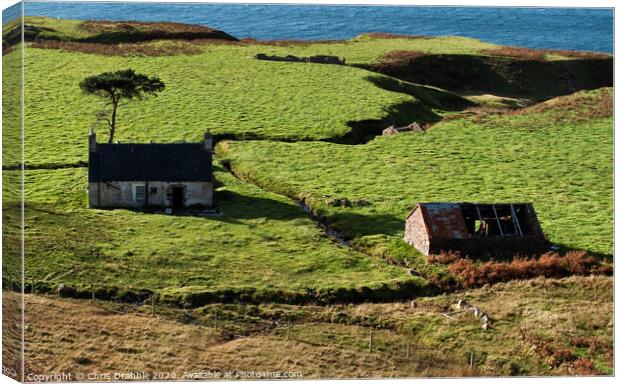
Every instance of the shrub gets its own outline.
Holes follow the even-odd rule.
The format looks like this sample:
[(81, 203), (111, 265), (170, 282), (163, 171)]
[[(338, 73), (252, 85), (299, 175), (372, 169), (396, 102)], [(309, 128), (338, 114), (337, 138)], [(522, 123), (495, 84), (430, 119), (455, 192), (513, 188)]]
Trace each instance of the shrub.
[(602, 338), (594, 336), (575, 336), (570, 340), (570, 344), (576, 347), (584, 348), (588, 348), (590, 353), (594, 353), (598, 351), (602, 351), (608, 349), (607, 343)]
[(493, 260), (477, 265), (470, 259), (459, 259), (448, 266), (449, 270), (457, 279), (462, 287), (467, 288), (481, 286), (488, 283), (504, 282), (514, 279), (523, 279), (541, 276), (552, 278), (574, 275), (603, 274), (611, 274), (613, 270), (610, 266), (602, 266), (597, 259), (585, 252), (575, 252), (568, 253), (564, 256), (551, 252), (544, 254), (538, 258), (517, 258), (509, 262), (498, 262)]
[(593, 362), (589, 359), (585, 358), (580, 358), (576, 360), (572, 364), (576, 374), (579, 375), (595, 375), (602, 374), (594, 366)]

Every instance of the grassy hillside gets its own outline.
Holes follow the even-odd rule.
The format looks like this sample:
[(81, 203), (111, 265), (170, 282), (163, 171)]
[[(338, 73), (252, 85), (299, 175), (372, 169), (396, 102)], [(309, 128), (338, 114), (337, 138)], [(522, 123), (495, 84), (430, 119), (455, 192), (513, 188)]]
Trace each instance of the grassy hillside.
[[(609, 219), (613, 214), (612, 157), (613, 153), (612, 92), (608, 88), (562, 98), (523, 111), (483, 115), (485, 118), (464, 118), (441, 122), (425, 133), (410, 133), (378, 138), (365, 145), (348, 146), (326, 143), (284, 143), (251, 141), (222, 143), (218, 148), (219, 155), (231, 158), (236, 172), (272, 190), (306, 201), (336, 228), (363, 243), (367, 242), (383, 247), (395, 247), (394, 252), (399, 253), (405, 217), (417, 201), (472, 201), (476, 202), (517, 201), (533, 202), (544, 231), (552, 242), (570, 249), (583, 249), (611, 256), (613, 224)], [(371, 205), (347, 208), (328, 206), (329, 200), (342, 197), (367, 200)]]
[(161, 213), (140, 213), (124, 210), (95, 210), (86, 208), (86, 168), (27, 171), (25, 180), (26, 196), (26, 280), (29, 285), (33, 278), (37, 286), (55, 287), (61, 283), (90, 291), (90, 286), (115, 287), (120, 291), (145, 289), (157, 291), (167, 288), (166, 294), (172, 298), (196, 292), (251, 289), (262, 292), (277, 291), (306, 293), (306, 289), (358, 288), (393, 281), (409, 281), (422, 287), (423, 279), (407, 277), (405, 270), (332, 243), (298, 206), (287, 199), (240, 182), (225, 172), (216, 172), (216, 177), (221, 186), (215, 196), (223, 216), (210, 217), (165, 215)]
[[(26, 294), (26, 357), (30, 373), (44, 373), (55, 367), (69, 373), (86, 369), (103, 372), (146, 371), (173, 372), (180, 376), (185, 371), (202, 371), (256, 370), (301, 372), (301, 378), (420, 377), (429, 376), (584, 375), (613, 374), (612, 278), (573, 277), (559, 280), (540, 279), (496, 285), (459, 294), (417, 300), (416, 309), (405, 303), (370, 304), (320, 307), (311, 306), (263, 305), (251, 306), (211, 305), (188, 312), (157, 306), (156, 317), (148, 317), (150, 306), (120, 307), (100, 302), (94, 306), (87, 302)], [(491, 316), (492, 328), (486, 332), (480, 328), (480, 322), (467, 312), (450, 319), (443, 316), (462, 297)], [(368, 339), (373, 328), (373, 351), (368, 351)], [(473, 353), (473, 367), (469, 369), (470, 353)], [(291, 319), (291, 329), (287, 331), (287, 321)], [(213, 318), (218, 313), (217, 329)], [(407, 341), (411, 349), (407, 357)]]
[[(547, 235), (566, 249), (584, 249), (609, 256), (611, 251), (611, 130), (609, 89), (579, 94), (572, 105), (492, 115), (476, 109), (474, 119), (461, 111), (476, 104), (440, 88), (407, 82), (354, 66), (259, 61), (253, 58), (256, 53), (283, 55), (335, 54), (357, 65), (381, 62), (386, 53), (398, 50), (477, 57), (505, 56), (505, 49), (469, 39), (368, 35), (348, 41), (311, 43), (250, 41), (215, 44), (192, 41), (199, 53), (156, 56), (113, 56), (27, 46), (25, 52), (25, 152), (27, 168), (61, 169), (50, 171), (28, 171), (26, 193), (31, 209), (27, 217), (32, 258), (29, 278), (85, 284), (106, 270), (111, 284), (155, 289), (199, 286), (223, 290), (231, 280), (225, 273), (206, 277), (205, 267), (234, 271), (234, 285), (292, 290), (342, 285), (334, 279), (343, 272), (351, 272), (350, 287), (402, 277), (404, 271), (329, 244), (322, 248), (311, 239), (318, 231), (293, 234), (289, 222), (277, 219), (281, 213), (250, 204), (250, 210), (239, 210), (247, 201), (242, 192), (220, 193), (219, 205), (264, 221), (262, 225), (247, 228), (220, 226), (227, 219), (177, 218), (120, 211), (102, 212), (85, 209), (85, 184), (86, 134), (103, 102), (80, 92), (78, 82), (88, 75), (128, 67), (161, 77), (168, 87), (159, 97), (121, 106), (117, 138), (122, 142), (198, 140), (207, 128), (221, 138), (236, 138), (219, 146), (218, 155), (232, 159), (233, 169), (247, 181), (258, 183), (265, 189), (304, 201), (334, 227), (354, 240), (355, 245), (375, 255), (425, 268), (419, 254), (401, 241), (405, 215), (418, 200), (533, 201)], [(380, 137), (362, 146), (331, 143), (347, 139), (350, 144), (359, 143), (362, 135), (375, 133), (390, 123), (407, 124), (412, 121), (438, 123), (427, 133)], [(35, 19), (28, 21), (77, 41), (94, 35), (79, 35), (91, 30), (78, 22)], [(287, 263), (270, 258), (273, 252), (312, 260), (291, 283), (280, 271)], [(371, 203), (350, 208), (329, 206), (328, 201), (342, 197)], [(289, 202), (279, 207), (313, 227), (301, 210)], [(243, 271), (274, 267), (266, 283)], [(255, 189), (220, 172), (225, 187)], [(205, 261), (212, 250), (229, 247), (233, 248), (220, 259)], [(351, 263), (351, 268), (332, 257), (332, 253), (360, 260)], [(569, 55), (556, 53), (535, 60), (568, 60)], [(20, 52), (14, 51), (2, 56), (10, 64)], [(98, 125), (99, 140), (106, 139), (102, 124)], [(15, 159), (5, 158), (4, 166), (15, 166)], [(89, 238), (75, 250), (77, 238)], [(248, 260), (230, 260), (240, 252)], [(52, 248), (51, 240), (68, 239)], [(602, 104), (609, 109), (592, 114)], [(196, 234), (207, 232), (211, 242)], [(144, 264), (162, 272), (151, 273)], [(134, 272), (118, 271), (119, 265)], [(69, 232), (62, 220), (70, 221)]]
[[(27, 16), (23, 18), (24, 30), (24, 40), (37, 42), (54, 41), (90, 43), (116, 44), (126, 42), (140, 42), (161, 39), (212, 39), (230, 41), (238, 40), (222, 31), (202, 26), (168, 22), (152, 23), (129, 21), (125, 22), (111, 21), (87, 21), (59, 19), (35, 16)], [(3, 51), (20, 42), (21, 38), (21, 19), (16, 19), (3, 25), (2, 31), (3, 35)]]
[[(387, 53), (396, 50), (419, 52), (430, 55), (468, 55), (473, 58), (487, 55), (500, 47), (471, 39), (456, 37), (421, 37), (364, 35), (348, 41), (313, 43), (256, 41), (213, 43), (213, 39), (179, 39), (185, 36), (181, 26), (159, 27), (155, 24), (126, 29), (119, 23), (108, 24), (41, 18), (27, 18), (26, 23), (42, 30), (37, 43), (27, 43), (25, 56), (26, 110), (26, 162), (28, 166), (47, 167), (86, 161), (86, 134), (95, 121), (95, 114), (103, 108), (104, 102), (94, 97), (85, 97), (77, 85), (84, 77), (107, 71), (131, 67), (140, 72), (160, 76), (167, 86), (159, 97), (122, 106), (118, 118), (118, 141), (127, 142), (197, 140), (207, 128), (217, 135), (242, 139), (311, 140), (335, 140), (348, 137), (356, 130), (378, 129), (394, 123), (407, 124), (414, 120), (421, 122), (436, 122), (442, 114), (461, 109), (469, 104), (457, 96), (436, 88), (401, 82), (359, 67), (372, 68)], [(258, 53), (305, 56), (319, 54), (330, 54), (344, 57), (350, 66), (258, 61), (253, 57)], [(123, 35), (137, 29), (168, 31), (153, 42), (128, 43)], [(494, 93), (491, 81), (486, 89), (477, 89), (474, 95), (462, 93), (475, 102), (485, 102), (485, 95)], [(96, 42), (102, 29), (120, 35), (117, 42)], [(571, 60), (578, 71), (588, 70), (588, 60)], [(593, 81), (574, 84), (578, 89), (596, 86)], [(525, 95), (524, 104), (543, 95)], [(69, 45), (45, 45), (51, 41), (67, 41)], [(555, 87), (544, 96), (549, 97), (563, 90)], [(3, 56), (10, 61), (20, 52), (10, 52)], [(514, 72), (531, 76), (526, 70), (509, 67)], [(99, 122), (99, 133), (104, 137), (105, 127)], [(76, 48), (75, 44), (89, 44), (86, 49)], [(509, 95), (500, 95), (495, 98), (501, 102)], [(546, 59), (553, 60), (565, 57), (556, 55)], [(185, 26), (189, 30), (201, 27)]]
[(448, 54), (430, 54), (417, 51), (393, 51), (388, 53), (376, 63), (365, 67), (381, 73), (411, 82), (433, 85), (469, 96), (473, 96), (486, 93), (511, 98), (524, 98), (534, 101), (544, 100), (555, 96), (569, 94), (582, 89), (594, 89), (606, 86), (612, 86), (613, 59), (605, 54), (584, 54), (550, 61), (546, 55), (517, 57), (505, 56), (506, 49), (500, 48), (492, 50), (482, 50), (483, 55)]
[[(613, 102), (610, 73), (608, 55), (503, 47), (461, 37), (429, 37), (368, 34), (346, 41), (240, 41), (206, 27), (164, 23), (100, 22), (27, 18), (28, 41), (25, 47), (25, 272), (27, 293), (34, 287), (37, 294), (27, 297), (27, 368), (32, 372), (80, 366), (96, 371), (233, 369), (300, 370), (305, 378), (332, 377), (613, 374), (611, 279), (591, 276), (500, 283), (453, 294), (419, 298), (457, 287), (452, 265), (430, 262), (402, 240), (405, 217), (417, 201), (533, 202), (546, 235), (563, 250), (586, 250), (610, 262), (613, 246)], [(161, 77), (167, 88), (157, 97), (120, 106), (116, 138), (121, 142), (159, 142), (198, 141), (209, 128), (219, 142), (214, 162), (218, 216), (207, 216), (195, 211), (170, 215), (155, 211), (87, 209), (87, 133), (94, 126), (101, 142), (107, 137), (104, 125), (93, 123), (104, 102), (81, 93), (77, 83), (89, 75), (126, 68)], [(3, 132), (3, 250), (18, 250), (20, 215), (19, 138), (18, 77), (20, 50), (3, 50), (3, 124), (14, 128)], [(442, 314), (463, 297), (490, 314), (493, 329), (482, 331), (479, 321), (465, 315), (450, 320)], [(347, 66), (255, 60), (257, 54), (306, 56), (324, 54), (345, 58)], [(381, 130), (391, 124), (404, 125), (416, 121), (428, 130), (380, 137)], [(49, 297), (62, 284), (68, 285), (61, 295), (88, 298), (94, 288), (99, 306), (87, 307), (85, 301)], [(3, 278), (19, 279), (19, 258), (4, 258)], [(578, 266), (549, 276), (584, 275), (594, 270)], [(145, 318), (152, 293), (158, 317)], [(337, 242), (325, 225), (351, 241)], [(14, 23), (3, 27), (5, 38), (15, 34)], [(368, 337), (373, 329), (373, 350), (368, 352)], [(402, 301), (417, 296), (416, 307)], [(586, 258), (581, 252), (567, 262)], [(598, 273), (610, 273), (608, 264)], [(171, 349), (171, 343), (189, 347)]]
[[(152, 139), (158, 142), (171, 142), (183, 139), (198, 140), (207, 128), (215, 134), (230, 134), (279, 139), (322, 139), (346, 134), (350, 129), (346, 122), (385, 117), (390, 106), (414, 101), (411, 96), (380, 89), (366, 79), (368, 72), (356, 68), (315, 64), (279, 63), (254, 60), (254, 54), (261, 51), (260, 47), (211, 46), (201, 55), (154, 57), (106, 57), (44, 49), (27, 49), (26, 54), (26, 95), (26, 156), (28, 165), (43, 165), (51, 163), (69, 163), (86, 160), (86, 136), (96, 114), (103, 106), (103, 101), (83, 95), (77, 84), (86, 76), (121, 68), (133, 68), (139, 72), (159, 75), (167, 86), (159, 97), (122, 106), (118, 118), (118, 140), (122, 142), (145, 142)], [(105, 138), (105, 129), (101, 124), (100, 136)]]

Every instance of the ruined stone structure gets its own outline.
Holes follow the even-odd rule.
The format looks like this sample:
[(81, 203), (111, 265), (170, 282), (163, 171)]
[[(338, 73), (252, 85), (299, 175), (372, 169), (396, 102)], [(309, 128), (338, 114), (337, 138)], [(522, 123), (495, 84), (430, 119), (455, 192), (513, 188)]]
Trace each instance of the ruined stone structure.
[(421, 126), (416, 122), (415, 122), (403, 127), (398, 127), (394, 125), (391, 125), (383, 130), (382, 133), (383, 136), (389, 136), (398, 134), (404, 132), (425, 132), (425, 128)]
[(203, 143), (143, 144), (107, 144), (97, 143), (95, 133), (91, 131), (89, 143), (88, 195), (90, 208), (140, 208), (157, 207), (181, 209), (191, 207), (201, 207), (208, 208), (213, 206), (212, 141), (212, 136), (206, 132)]
[(407, 218), (404, 240), (413, 246), (425, 255), (434, 254), (450, 251), (457, 251), (464, 255), (477, 256), (507, 256), (536, 254), (544, 252), (549, 249), (549, 245), (542, 231), (532, 204), (528, 203), (510, 204), (439, 203), (418, 203)]
[(263, 53), (260, 53), (255, 56), (256, 59), (261, 60), (275, 61), (298, 62), (317, 63), (322, 64), (326, 64), (345, 65), (345, 60), (343, 57), (342, 59), (336, 56), (324, 55), (318, 55), (306, 57), (298, 57), (293, 55), (279, 56), (275, 55), (271, 56)]

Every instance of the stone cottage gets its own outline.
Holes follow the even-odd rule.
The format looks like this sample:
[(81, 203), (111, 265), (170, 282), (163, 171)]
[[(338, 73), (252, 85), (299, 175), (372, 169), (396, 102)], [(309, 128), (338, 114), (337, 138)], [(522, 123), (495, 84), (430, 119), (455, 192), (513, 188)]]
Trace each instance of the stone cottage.
[(146, 144), (107, 144), (97, 143), (95, 133), (91, 131), (89, 141), (88, 190), (89, 206), (93, 208), (140, 208), (155, 207), (179, 209), (193, 207), (209, 208), (213, 206), (213, 196), (214, 184), (212, 168), (212, 136), (207, 132), (204, 136), (204, 141), (196, 143)]
[(425, 255), (434, 254), (450, 251), (457, 251), (464, 255), (477, 256), (507, 256), (536, 254), (544, 252), (549, 249), (549, 245), (539, 223), (532, 203), (496, 204), (455, 203), (436, 202), (434, 203), (418, 203), (407, 217), (404, 240)]

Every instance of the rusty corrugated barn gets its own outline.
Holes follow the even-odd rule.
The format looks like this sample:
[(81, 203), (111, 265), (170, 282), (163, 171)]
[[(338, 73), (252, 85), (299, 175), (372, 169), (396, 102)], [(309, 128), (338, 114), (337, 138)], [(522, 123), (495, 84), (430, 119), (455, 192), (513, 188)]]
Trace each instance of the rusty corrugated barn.
[(457, 251), (464, 255), (477, 256), (497, 256), (528, 255), (545, 252), (549, 245), (541, 228), (532, 204), (528, 203), (514, 203), (492, 204), (436, 202), (434, 203), (418, 203), (407, 218), (404, 239), (425, 255), (434, 254), (450, 251)]

